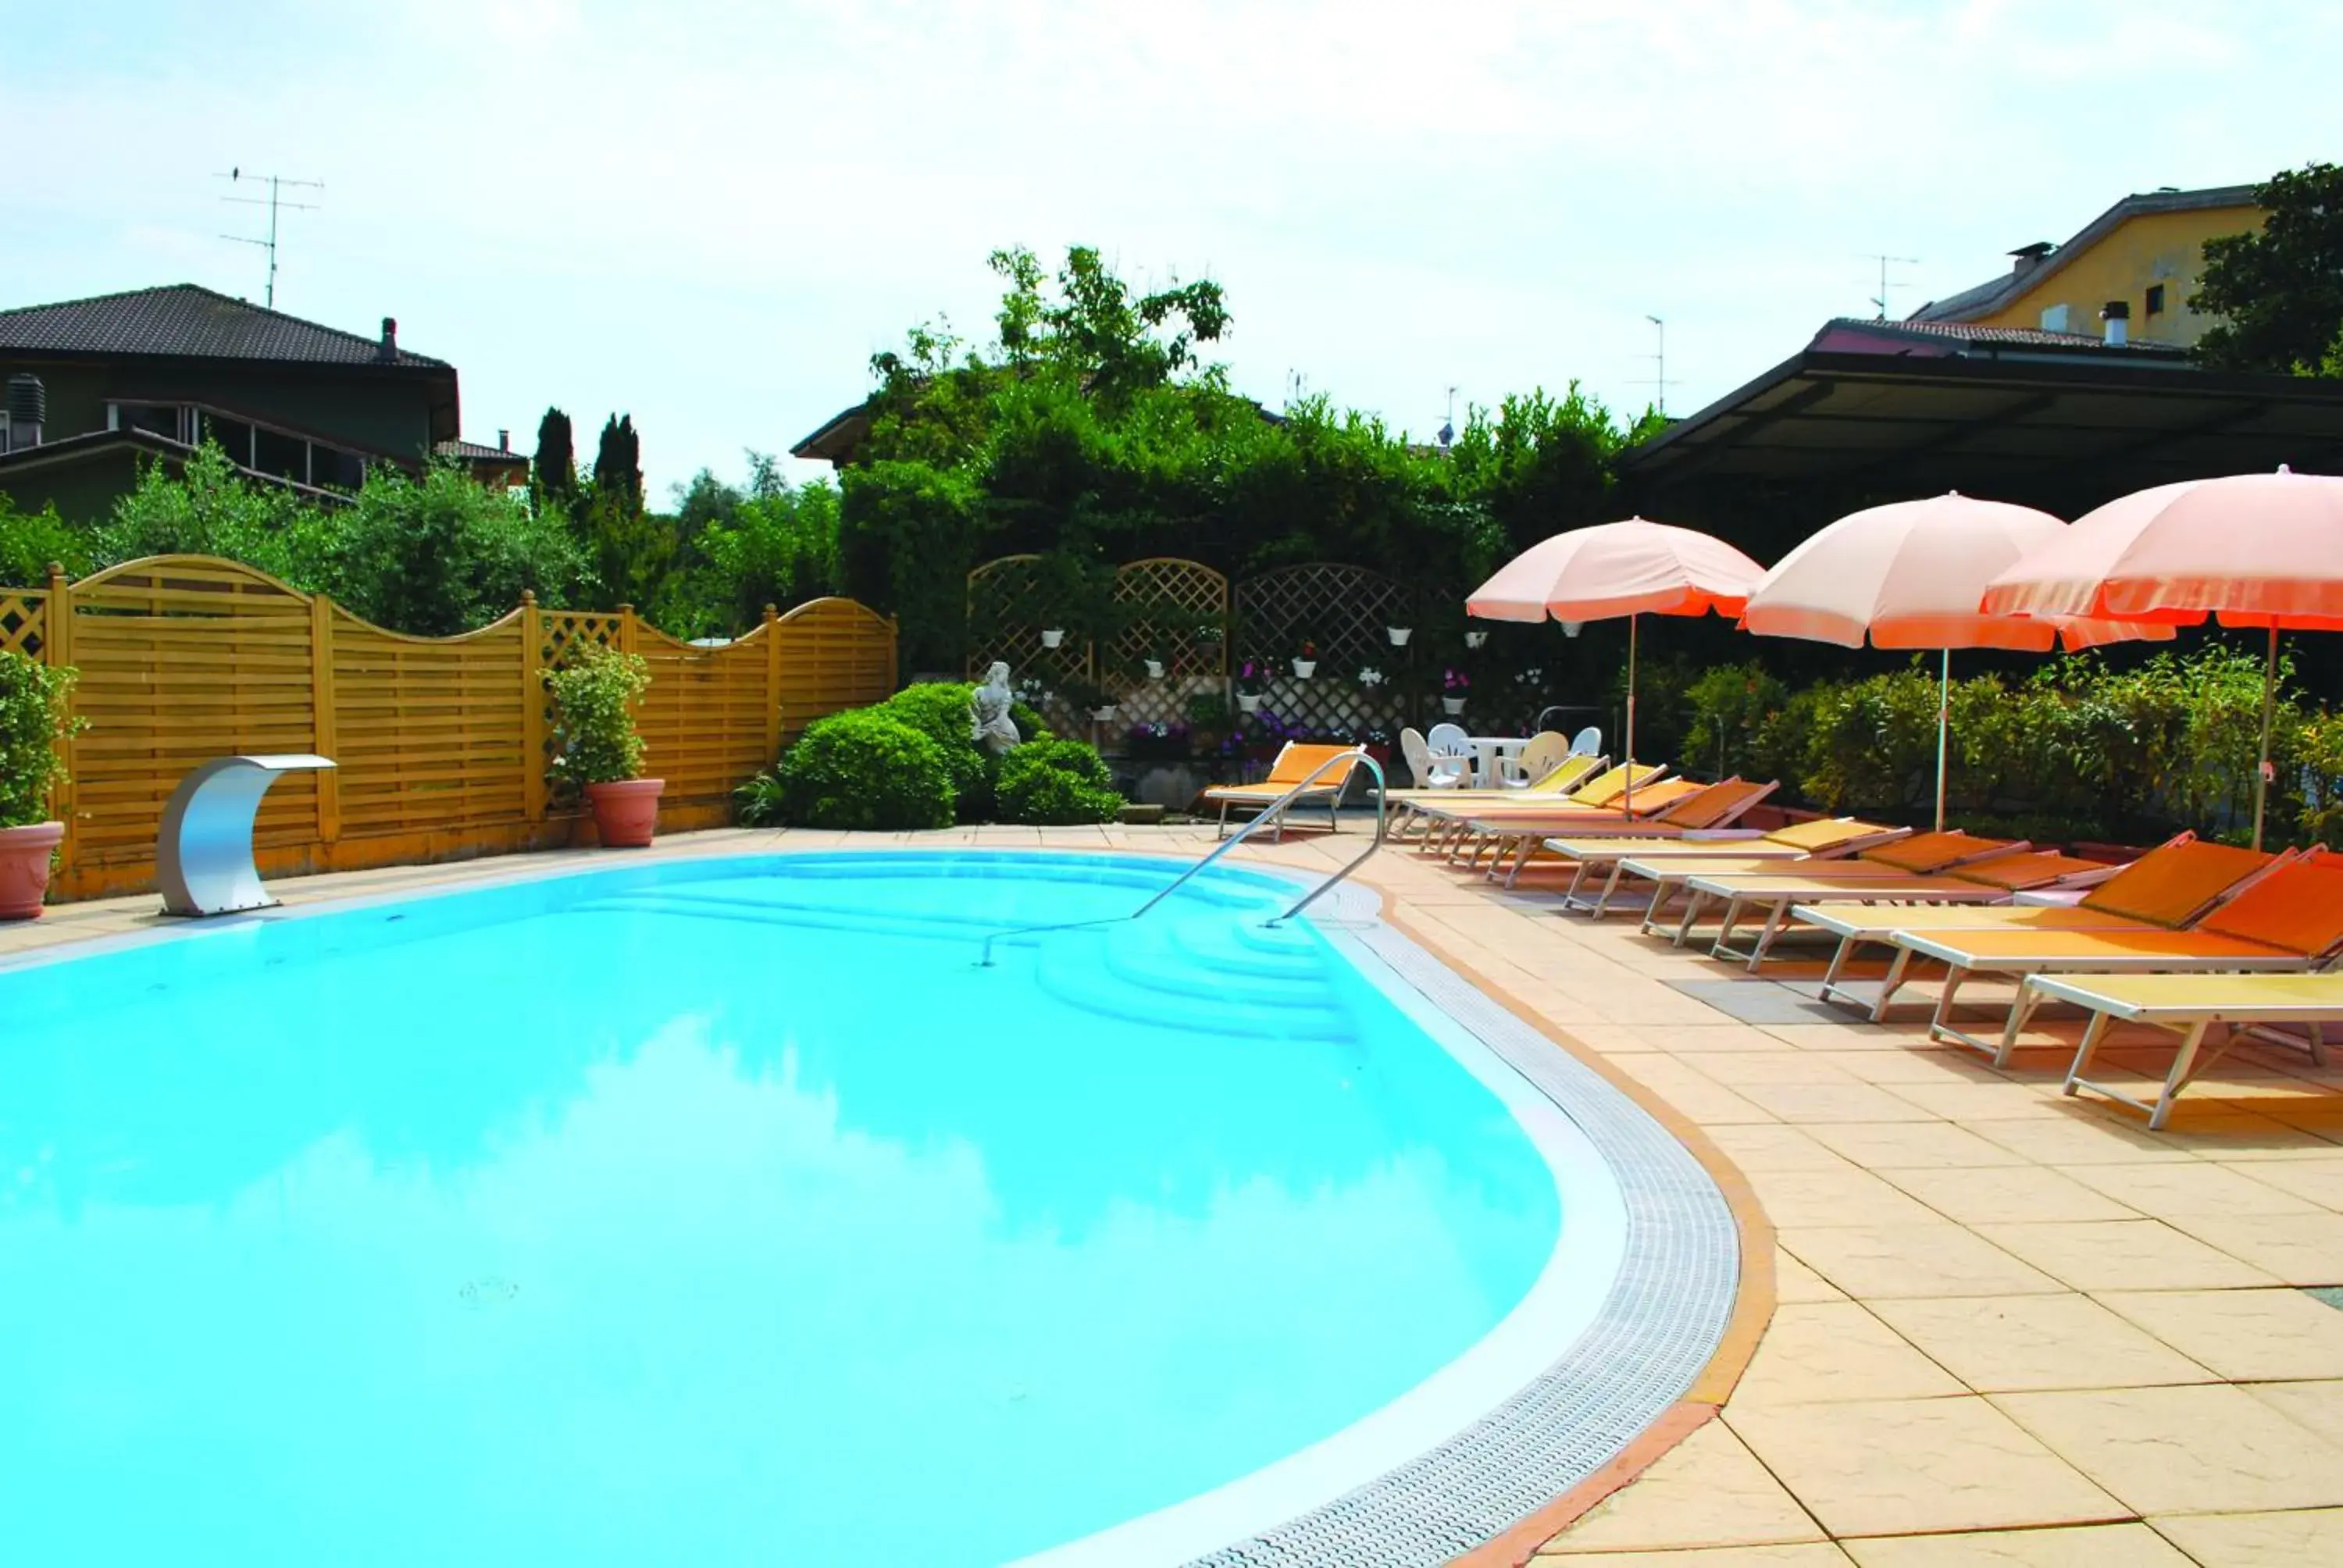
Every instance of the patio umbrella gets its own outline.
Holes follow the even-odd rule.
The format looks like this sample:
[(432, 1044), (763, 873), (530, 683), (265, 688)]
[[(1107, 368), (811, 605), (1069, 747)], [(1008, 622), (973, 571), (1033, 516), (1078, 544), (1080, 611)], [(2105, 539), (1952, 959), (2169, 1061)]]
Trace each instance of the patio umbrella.
[(2067, 533), (2067, 525), (2051, 514), (2028, 508), (1951, 494), (1871, 508), (1845, 516), (1806, 538), (1772, 569), (1749, 598), (1741, 624), (1755, 635), (1795, 637), (1855, 648), (1934, 649), (1941, 653), (1935, 826), (1944, 829), (1951, 650), (1960, 648), (2046, 652), (2060, 640), (2072, 648), (2153, 633), (2123, 623), (2071, 617), (2039, 618), (1985, 612), (1978, 607), (1986, 584), (2003, 570)]
[(1630, 771), (1625, 803), (1632, 809), (1638, 620), (1643, 613), (1679, 616), (1738, 613), (1764, 570), (1755, 561), (1727, 543), (1697, 531), (1638, 518), (1575, 528), (1554, 535), (1515, 558), (1467, 597), (1468, 616), (1527, 623), (1548, 618), (1572, 623), (1626, 617), (1630, 622), (1624, 754)]
[(2246, 475), (2157, 487), (2118, 498), (2083, 517), (2066, 534), (1996, 576), (1979, 600), (1986, 609), (2022, 615), (2084, 615), (2168, 627), (2200, 624), (2211, 615), (2226, 627), (2268, 629), (2259, 759), (2257, 770), (2253, 841), (2258, 849), (2263, 841), (2279, 631), (2290, 629), (2343, 630), (2343, 477), (2296, 474), (2282, 467), (2274, 474)]

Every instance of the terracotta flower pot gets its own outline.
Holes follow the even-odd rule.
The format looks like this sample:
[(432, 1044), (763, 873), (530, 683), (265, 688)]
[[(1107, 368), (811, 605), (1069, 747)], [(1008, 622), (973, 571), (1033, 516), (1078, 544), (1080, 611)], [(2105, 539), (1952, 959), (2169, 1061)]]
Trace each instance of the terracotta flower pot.
[(611, 848), (642, 848), (652, 844), (656, 826), (659, 799), (664, 785), (662, 779), (639, 779), (587, 785), (585, 789), (601, 845)]
[(21, 827), (0, 829), (0, 920), (27, 920), (40, 917), (50, 874), (51, 856), (65, 836), (62, 822), (50, 821)]

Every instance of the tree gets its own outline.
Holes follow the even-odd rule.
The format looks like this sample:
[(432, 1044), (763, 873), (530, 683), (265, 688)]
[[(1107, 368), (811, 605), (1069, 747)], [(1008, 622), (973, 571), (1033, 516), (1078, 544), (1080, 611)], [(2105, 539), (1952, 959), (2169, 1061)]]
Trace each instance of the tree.
[(2293, 374), (2317, 375), (2343, 344), (2343, 167), (2313, 162), (2298, 171), (2282, 171), (2255, 188), (2254, 198), (2268, 216), (2261, 231), (2209, 240), (2204, 246), (2205, 269), (2193, 307), (2226, 317), (2207, 330), (2196, 351), (2205, 362), (2218, 368)]
[(511, 610), (526, 589), (552, 608), (577, 602), (585, 561), (561, 511), (535, 508), (508, 490), (485, 488), (456, 465), (442, 463), (416, 477), (386, 466), (371, 470), (353, 502), (327, 519), (337, 539), (326, 588), (355, 613), (393, 629), (415, 635), (444, 636), (476, 628)]
[(540, 500), (548, 499), (566, 509), (574, 504), (578, 490), (572, 424), (568, 415), (558, 407), (549, 407), (540, 421), (531, 477), (533, 492)]
[(618, 498), (639, 512), (643, 508), (645, 482), (640, 465), (639, 441), (629, 414), (610, 416), (600, 434), (593, 471), (593, 481), (598, 494)]

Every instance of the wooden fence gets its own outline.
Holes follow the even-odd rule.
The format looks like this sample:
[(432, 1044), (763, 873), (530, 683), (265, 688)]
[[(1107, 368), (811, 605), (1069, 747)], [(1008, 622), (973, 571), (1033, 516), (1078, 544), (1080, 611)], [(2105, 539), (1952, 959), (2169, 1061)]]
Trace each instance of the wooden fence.
[(336, 770), (284, 777), (266, 799), (255, 834), (264, 874), (355, 869), (567, 844), (591, 830), (575, 805), (551, 799), (545, 773), (553, 719), (540, 674), (590, 641), (643, 655), (653, 677), (639, 716), (649, 774), (665, 779), (660, 826), (678, 830), (729, 821), (732, 793), (813, 718), (885, 699), (896, 687), (895, 624), (850, 599), (813, 600), (719, 648), (688, 646), (641, 622), (628, 606), (612, 612), (540, 609), (531, 599), (489, 626), (458, 637), (427, 639), (389, 632), (244, 565), (210, 557), (164, 557), (129, 562), (71, 585), (55, 574), (45, 589), (0, 588), (0, 647), (81, 670), (74, 708), (89, 728), (68, 747), (71, 779), (55, 804), (67, 828), (57, 895), (81, 898), (150, 887), (159, 814), (181, 776), (205, 759), (234, 753), (315, 751), (337, 760)]

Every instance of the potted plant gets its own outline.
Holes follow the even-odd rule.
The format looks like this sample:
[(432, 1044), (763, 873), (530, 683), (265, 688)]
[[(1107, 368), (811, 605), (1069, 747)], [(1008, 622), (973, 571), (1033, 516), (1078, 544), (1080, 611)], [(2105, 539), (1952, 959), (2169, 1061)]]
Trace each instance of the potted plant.
[(1297, 678), (1311, 678), (1314, 674), (1317, 659), (1317, 651), (1312, 640), (1305, 637), (1299, 644), (1299, 649), (1291, 661), (1293, 673)]
[(1241, 668), (1235, 681), (1237, 704), (1241, 713), (1252, 714), (1258, 710), (1263, 695), (1263, 678), (1259, 666), (1248, 659)]
[(645, 749), (631, 713), (649, 684), (649, 664), (640, 657), (597, 645), (587, 648), (564, 668), (545, 671), (543, 678), (558, 707), (556, 750), (549, 770), (556, 782), (579, 790), (588, 803), (601, 844), (614, 848), (647, 848), (653, 839), (663, 779), (640, 778)]
[(1372, 665), (1361, 668), (1357, 673), (1356, 679), (1362, 688), (1370, 691), (1383, 684), (1386, 678), (1383, 671)]
[(1042, 628), (1040, 634), (1042, 647), (1048, 649), (1056, 649), (1061, 648), (1065, 636), (1065, 629), (1060, 626)]
[(1465, 643), (1468, 648), (1478, 649), (1486, 644), (1489, 634), (1485, 629), (1473, 629), (1465, 632), (1464, 637)]
[(64, 824), (48, 817), (50, 789), (67, 777), (59, 748), (85, 726), (70, 713), (70, 696), (78, 673), (71, 668), (52, 668), (14, 651), (0, 653), (0, 920), (35, 919), (41, 914), (55, 852), (64, 837)]
[(1217, 749), (1222, 737), (1229, 731), (1234, 722), (1231, 704), (1225, 697), (1215, 691), (1201, 691), (1189, 696), (1185, 709), (1192, 746), (1199, 753), (1208, 753)]
[(1386, 628), (1387, 637), (1391, 645), (1396, 648), (1405, 647), (1412, 637), (1413, 628), (1393, 626)]
[(1469, 678), (1463, 670), (1450, 667), (1445, 672), (1443, 682), (1443, 691), (1442, 701), (1444, 711), (1452, 717), (1464, 712), (1470, 683)]

